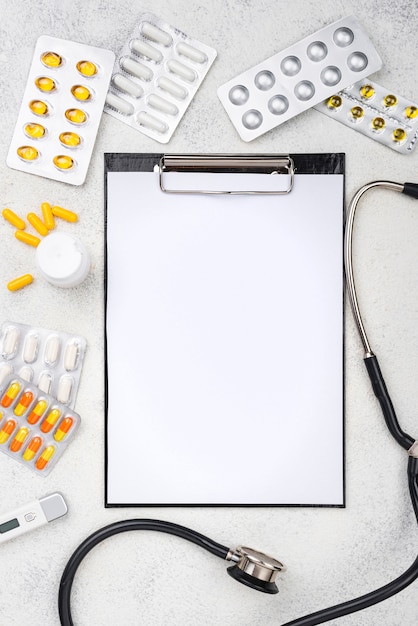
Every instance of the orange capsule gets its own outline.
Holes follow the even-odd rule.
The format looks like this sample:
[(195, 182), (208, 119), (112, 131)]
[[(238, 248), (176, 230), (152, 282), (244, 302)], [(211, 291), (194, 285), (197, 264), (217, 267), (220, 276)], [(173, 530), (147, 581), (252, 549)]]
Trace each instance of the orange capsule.
[(38, 459), (35, 465), (37, 469), (41, 470), (45, 469), (45, 468), (54, 454), (55, 450), (54, 446), (51, 445), (46, 447)]
[(39, 400), (38, 402), (28, 417), (27, 420), (29, 424), (36, 424), (45, 411), (47, 407), (47, 402), (44, 400)]
[(73, 424), (73, 420), (71, 417), (67, 417), (63, 419), (54, 435), (54, 439), (57, 441), (62, 441), (67, 435), (71, 428)]
[(10, 451), (15, 452), (19, 451), (29, 433), (29, 429), (25, 427), (21, 427), (23, 428), (20, 428), (13, 440), (10, 446)]
[(26, 461), (31, 461), (34, 457), (40, 448), (42, 444), (42, 438), (38, 436), (36, 436), (31, 439), (24, 453), (22, 458)]
[(2, 444), (6, 442), (7, 441), (14, 430), (16, 426), (16, 422), (12, 419), (8, 419), (10, 420), (7, 420), (2, 429), (0, 432), (0, 444)]
[(59, 409), (56, 408), (51, 410), (45, 419), (42, 423), (40, 428), (42, 432), (47, 433), (51, 430), (58, 420), (61, 414), (59, 410)]
[(16, 397), (20, 389), (20, 384), (17, 382), (13, 382), (6, 391), (2, 398), (1, 403), (2, 406), (6, 408), (10, 406)]
[(14, 412), (16, 416), (22, 416), (27, 409), (31, 403), (33, 399), (33, 393), (30, 391), (25, 391), (21, 396), (18, 403), (15, 408)]

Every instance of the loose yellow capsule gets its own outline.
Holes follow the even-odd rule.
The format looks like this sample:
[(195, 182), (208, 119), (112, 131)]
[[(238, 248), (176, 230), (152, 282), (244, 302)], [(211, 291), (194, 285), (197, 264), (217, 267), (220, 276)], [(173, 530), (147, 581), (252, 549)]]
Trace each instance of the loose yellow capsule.
[(71, 211), (61, 207), (57, 206), (52, 206), (51, 209), (53, 215), (69, 222), (73, 222), (73, 223), (78, 221), (78, 215), (75, 213)]
[(380, 117), (377, 117), (372, 120), (372, 126), (373, 130), (378, 131), (380, 131), (384, 130), (385, 124), (385, 123), (384, 119)]
[(27, 218), (29, 222), (41, 236), (46, 236), (49, 232), (47, 227), (42, 221), (35, 213), (31, 212), (27, 214)]
[(21, 146), (17, 149), (17, 153), (20, 158), (27, 161), (32, 161), (37, 159), (39, 155), (39, 153), (37, 149), (31, 146)]
[(39, 139), (45, 136), (46, 130), (41, 124), (31, 123), (29, 123), (25, 125), (24, 130), (25, 134), (29, 137), (35, 139)]
[(54, 217), (52, 213), (50, 204), (48, 202), (44, 202), (41, 206), (42, 213), (45, 225), (48, 229), (49, 230), (53, 230), (55, 227), (55, 222)]
[(84, 76), (90, 77), (94, 76), (97, 72), (97, 68), (95, 64), (93, 62), (85, 60), (82, 60), (77, 63), (76, 67), (80, 74)]
[(18, 231), (15, 231), (15, 236), (18, 240), (23, 242), (34, 247), (38, 246), (40, 242), (39, 238), (29, 233), (24, 232), (20, 230), (16, 230)]
[(77, 147), (81, 144), (81, 139), (79, 135), (75, 133), (71, 132), (64, 132), (59, 135), (59, 139), (61, 143), (67, 147)]
[(25, 222), (17, 215), (11, 210), (9, 208), (5, 208), (2, 212), (3, 217), (11, 224), (17, 228), (21, 230), (24, 230), (26, 226)]
[(21, 276), (14, 279), (7, 284), (7, 288), (11, 291), (13, 292), (18, 290), (32, 283), (33, 281), (33, 276), (30, 274), (25, 274)]
[(74, 160), (70, 157), (66, 155), (56, 155), (53, 159), (53, 163), (54, 163), (56, 167), (62, 170), (67, 170), (71, 169), (74, 165)]
[(354, 106), (351, 110), (351, 114), (354, 119), (357, 120), (361, 119), (364, 115), (364, 111), (362, 107), (358, 106)]
[(363, 86), (362, 86), (360, 90), (361, 96), (364, 98), (369, 99), (373, 97), (375, 92), (374, 88), (371, 85), (367, 84)]
[(43, 77), (39, 77), (35, 80), (35, 84), (38, 88), (39, 89), (44, 92), (51, 92), (55, 90), (56, 88), (56, 84), (54, 80), (48, 77), (47, 77), (41, 76)]
[(87, 118), (87, 116), (85, 112), (79, 109), (67, 109), (65, 113), (65, 117), (71, 122), (75, 124), (82, 124), (86, 122)]
[(58, 54), (54, 52), (49, 51), (45, 53), (41, 56), (41, 60), (44, 65), (48, 67), (54, 68), (59, 67), (62, 63), (62, 57)]
[(411, 105), (405, 109), (405, 114), (407, 118), (411, 119), (415, 119), (418, 115), (418, 107)]
[(393, 140), (399, 143), (403, 142), (406, 138), (407, 134), (405, 130), (401, 128), (398, 128), (393, 131), (392, 136)]
[(35, 115), (43, 116), (48, 114), (48, 106), (45, 102), (38, 100), (32, 100), (29, 104), (29, 106), (33, 113), (37, 114)]
[(383, 102), (385, 107), (392, 107), (396, 105), (397, 103), (397, 98), (396, 96), (392, 94), (389, 94), (384, 97)]
[(337, 95), (333, 95), (328, 99), (327, 104), (328, 108), (332, 109), (336, 109), (342, 106), (342, 99), (341, 97)]
[(71, 88), (71, 92), (74, 97), (78, 100), (82, 101), (86, 101), (90, 99), (91, 97), (91, 93), (89, 89), (84, 86), (80, 85), (75, 85)]

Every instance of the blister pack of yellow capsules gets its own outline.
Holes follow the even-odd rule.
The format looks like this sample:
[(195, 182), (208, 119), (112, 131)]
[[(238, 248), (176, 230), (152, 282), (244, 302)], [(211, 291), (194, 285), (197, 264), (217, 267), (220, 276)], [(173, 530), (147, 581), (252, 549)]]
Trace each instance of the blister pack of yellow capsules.
[(85, 180), (101, 117), (115, 57), (113, 51), (42, 35), (37, 42), (19, 114), (7, 158), (7, 165), (12, 168), (75, 185), (81, 185)]
[(80, 416), (48, 394), (44, 393), (31, 383), (12, 375), (7, 377), (0, 386), (0, 451), (20, 462), (42, 476), (48, 475), (64, 452), (74, 435), (80, 424)]

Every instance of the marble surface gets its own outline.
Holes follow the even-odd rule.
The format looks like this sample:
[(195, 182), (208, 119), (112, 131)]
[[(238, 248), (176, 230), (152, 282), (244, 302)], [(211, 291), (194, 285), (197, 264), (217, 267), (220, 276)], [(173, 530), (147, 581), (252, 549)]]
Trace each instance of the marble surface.
[[(0, 203), (23, 215), (48, 201), (78, 212), (79, 223), (59, 226), (64, 231), (77, 234), (90, 250), (94, 267), (82, 286), (67, 290), (51, 287), (35, 273), (34, 250), (14, 240), (12, 227), (1, 220), (0, 321), (11, 320), (83, 335), (89, 340), (76, 407), (84, 422), (74, 442), (49, 477), (43, 479), (1, 454), (0, 459), (0, 508), (3, 512), (57, 490), (65, 494), (70, 508), (67, 518), (0, 546), (0, 623), (4, 626), (52, 626), (59, 624), (57, 601), (59, 580), (70, 554), (86, 536), (101, 526), (123, 518), (154, 517), (187, 525), (226, 545), (249, 545), (272, 554), (286, 563), (289, 571), (279, 577), (280, 595), (264, 596), (235, 583), (223, 572), (224, 564), (192, 545), (170, 536), (128, 533), (103, 544), (87, 557), (77, 575), (73, 591), (73, 615), (76, 626), (181, 625), (272, 626), (375, 589), (401, 574), (415, 558), (418, 535), (407, 489), (405, 453), (391, 440), (368, 382), (362, 360), (362, 350), (347, 303), (346, 326), (346, 509), (228, 508), (104, 509), (103, 152), (158, 152), (165, 148), (110, 116), (103, 115), (86, 182), (79, 188), (9, 169), (5, 162), (36, 40), (42, 33), (116, 50), (122, 46), (140, 12), (150, 10), (187, 33), (217, 49), (219, 56), (166, 149), (175, 152), (346, 152), (346, 200), (362, 185), (372, 180), (417, 181), (418, 152), (404, 157), (311, 110), (248, 144), (241, 141), (218, 100), (216, 87), (248, 68), (345, 15), (355, 14), (372, 38), (384, 62), (373, 79), (408, 98), (417, 100), (418, 5), (410, 0), (325, 0), (318, 2), (259, 0), (156, 0), (148, 4), (125, 0), (70, 0), (33, 2), (1, 0)], [(415, 201), (386, 192), (373, 191), (359, 212), (354, 251), (359, 293), (370, 338), (381, 364), (404, 430), (418, 437), (416, 373), (418, 369), (418, 215)], [(413, 626), (418, 622), (417, 583), (398, 595), (370, 609), (329, 623), (347, 626)], [(33, 270), (35, 283), (18, 293), (9, 293), (5, 285), (11, 278)]]

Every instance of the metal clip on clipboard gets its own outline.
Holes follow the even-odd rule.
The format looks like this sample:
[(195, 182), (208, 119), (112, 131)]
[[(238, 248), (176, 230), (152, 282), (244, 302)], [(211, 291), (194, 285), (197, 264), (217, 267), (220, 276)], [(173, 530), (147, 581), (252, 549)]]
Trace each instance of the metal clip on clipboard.
[[(293, 159), (288, 155), (193, 155), (167, 154), (162, 156), (159, 162), (159, 175), (160, 189), (166, 193), (189, 194), (218, 194), (241, 195), (284, 195), (290, 193), (293, 187), (295, 169)], [(164, 174), (170, 172), (198, 172), (197, 171), (225, 173), (235, 172), (242, 173), (260, 173), (270, 175), (289, 175), (289, 184), (285, 190), (244, 190), (238, 191), (190, 189), (171, 189), (166, 187), (164, 183)]]

